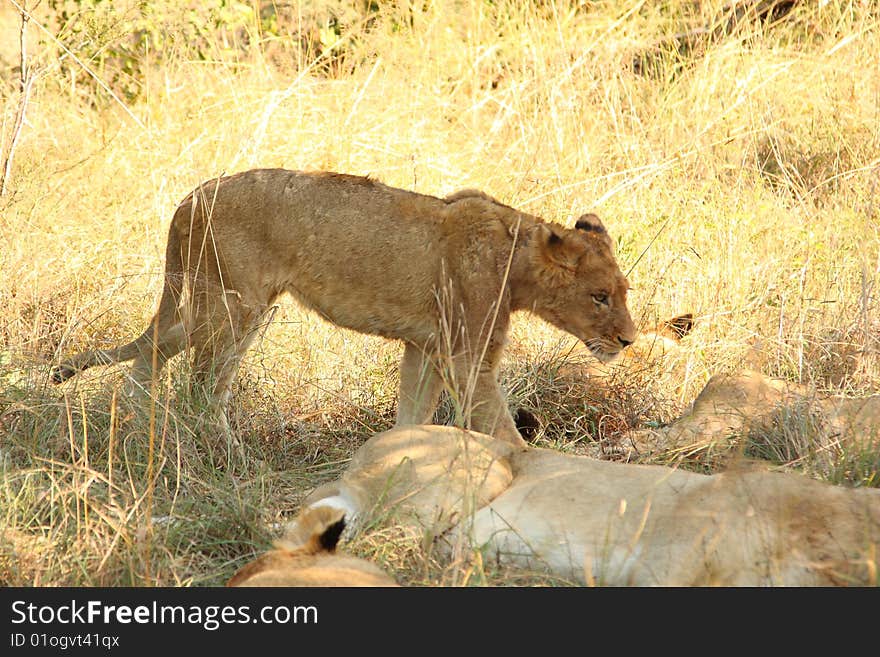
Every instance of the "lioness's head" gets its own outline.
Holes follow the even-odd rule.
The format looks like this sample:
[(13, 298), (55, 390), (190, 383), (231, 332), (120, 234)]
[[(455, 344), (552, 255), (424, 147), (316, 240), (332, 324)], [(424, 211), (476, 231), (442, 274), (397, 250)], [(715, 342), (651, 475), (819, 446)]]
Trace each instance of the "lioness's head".
[(227, 586), (269, 587), (316, 586), (396, 586), (395, 582), (376, 565), (363, 559), (336, 552), (337, 543), (345, 526), (346, 511), (335, 506), (319, 505), (304, 509), (288, 529), (284, 538), (275, 544), (275, 549), (265, 553), (244, 566), (227, 582)]
[(638, 333), (628, 310), (626, 300), (629, 283), (618, 267), (609, 235), (596, 215), (584, 214), (576, 223), (575, 228), (570, 229), (542, 223), (535, 227), (530, 246), (530, 261), (542, 292), (533, 301), (533, 309), (539, 316), (580, 339), (600, 361), (607, 362), (616, 357), (621, 350), (635, 341)]

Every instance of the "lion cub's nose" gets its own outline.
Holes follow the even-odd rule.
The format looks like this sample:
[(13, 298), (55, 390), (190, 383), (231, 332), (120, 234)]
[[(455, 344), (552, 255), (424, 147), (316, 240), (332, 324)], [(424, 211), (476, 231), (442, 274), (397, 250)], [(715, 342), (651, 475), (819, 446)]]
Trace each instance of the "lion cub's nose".
[(619, 342), (624, 348), (634, 343), (632, 340), (628, 340), (621, 337), (617, 338)]

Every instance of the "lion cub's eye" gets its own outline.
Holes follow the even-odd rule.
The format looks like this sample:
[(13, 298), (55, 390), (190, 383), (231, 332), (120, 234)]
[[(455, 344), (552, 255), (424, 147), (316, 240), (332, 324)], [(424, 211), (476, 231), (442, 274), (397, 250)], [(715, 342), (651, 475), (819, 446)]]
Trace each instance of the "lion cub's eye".
[(608, 305), (608, 294), (598, 293), (600, 294), (593, 294), (592, 299), (598, 304), (604, 305)]

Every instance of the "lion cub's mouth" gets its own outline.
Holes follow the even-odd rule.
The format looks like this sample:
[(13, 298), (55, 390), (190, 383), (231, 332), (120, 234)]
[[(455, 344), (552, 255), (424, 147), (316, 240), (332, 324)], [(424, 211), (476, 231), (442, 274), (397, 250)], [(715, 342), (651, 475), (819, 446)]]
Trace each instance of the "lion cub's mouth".
[(585, 341), (584, 342), (590, 351), (601, 363), (606, 364), (611, 362), (618, 357), (622, 350), (621, 348), (613, 349), (609, 349), (605, 346), (604, 341), (600, 342), (594, 339)]

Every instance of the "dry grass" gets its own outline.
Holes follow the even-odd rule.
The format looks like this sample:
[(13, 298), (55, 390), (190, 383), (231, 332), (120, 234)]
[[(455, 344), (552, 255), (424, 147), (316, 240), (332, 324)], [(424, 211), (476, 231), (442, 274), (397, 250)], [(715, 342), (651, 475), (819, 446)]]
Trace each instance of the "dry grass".
[[(845, 395), (877, 392), (879, 379), (877, 290), (880, 255), (880, 16), (870, 0), (801, 4), (779, 24), (751, 21), (686, 53), (660, 46), (674, 33), (716, 21), (723, 2), (598, 2), (439, 1), (390, 3), (346, 17), (338, 44), (318, 48), (290, 18), (279, 17), (280, 36), (263, 35), (252, 20), (241, 31), (192, 45), (175, 38), (140, 58), (138, 71), (120, 77), (108, 63), (95, 72), (120, 95), (117, 103), (33, 24), (38, 21), (65, 37), (43, 7), (29, 28), (32, 62), (39, 68), (6, 197), (0, 197), (0, 512), (0, 583), (34, 585), (219, 584), (268, 541), (272, 525), (290, 516), (310, 487), (336, 476), (359, 443), (393, 422), (399, 345), (335, 328), (285, 302), (243, 367), (233, 405), (233, 420), (250, 460), (217, 466), (192, 433), (182, 363), (171, 362), (157, 405), (145, 414), (118, 395), (123, 368), (92, 371), (59, 390), (48, 384), (49, 366), (63, 354), (129, 339), (144, 328), (159, 296), (166, 226), (177, 202), (198, 182), (222, 172), (274, 166), (370, 174), (389, 184), (438, 195), (476, 186), (506, 202), (564, 224), (588, 209), (598, 212), (617, 241), (619, 262), (632, 281), (631, 309), (644, 325), (679, 312), (693, 311), (698, 321), (679, 364), (680, 377), (615, 382), (614, 393), (593, 398), (560, 386), (553, 374), (563, 336), (533, 318), (518, 317), (504, 375), (513, 402), (538, 410), (545, 424), (541, 442), (571, 451), (610, 432), (670, 420), (713, 374), (743, 366)], [(454, 564), (435, 563), (417, 536), (359, 536), (353, 549), (389, 566), (405, 584), (555, 583), (526, 574), (497, 574), (472, 559)], [(0, 1), (0, 154), (5, 154), (18, 101), (18, 15), (10, 2)], [(311, 28), (338, 3), (303, 3), (298, 19)], [(767, 441), (777, 455), (801, 468), (811, 452)], [(124, 42), (128, 34), (118, 26), (102, 33), (110, 45)], [(66, 44), (83, 59), (93, 52), (81, 38)], [(807, 472), (837, 480), (827, 469), (806, 467)]]

